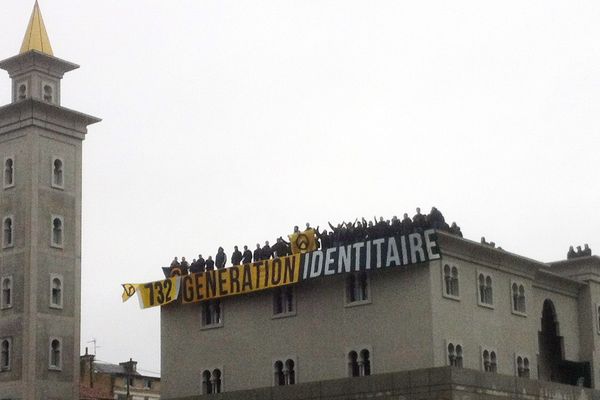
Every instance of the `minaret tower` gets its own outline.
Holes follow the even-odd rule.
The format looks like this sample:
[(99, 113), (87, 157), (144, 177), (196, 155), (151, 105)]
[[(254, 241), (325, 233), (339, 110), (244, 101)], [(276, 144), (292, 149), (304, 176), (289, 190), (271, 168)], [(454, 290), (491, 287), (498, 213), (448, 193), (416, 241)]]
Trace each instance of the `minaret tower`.
[(80, 301), (82, 146), (89, 125), (101, 120), (61, 106), (61, 79), (65, 73), (79, 67), (54, 56), (39, 7), (36, 1), (19, 55), (0, 61), (0, 67), (8, 72), (12, 82), (12, 103), (0, 108), (0, 162), (2, 166), (0, 180), (0, 398), (31, 400), (50, 399), (79, 400)]

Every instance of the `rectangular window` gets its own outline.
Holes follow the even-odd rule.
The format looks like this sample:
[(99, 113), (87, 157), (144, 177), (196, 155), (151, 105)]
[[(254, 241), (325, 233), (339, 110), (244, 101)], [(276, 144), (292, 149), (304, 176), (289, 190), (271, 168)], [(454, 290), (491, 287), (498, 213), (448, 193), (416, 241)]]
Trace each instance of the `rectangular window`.
[(144, 388), (147, 389), (151, 389), (152, 387), (152, 381), (149, 379), (145, 379), (144, 382)]
[(295, 295), (294, 288), (290, 286), (284, 286), (273, 289), (273, 317), (279, 317), (292, 316), (296, 314), (295, 299)]
[(214, 299), (216, 300), (211, 300), (201, 303), (201, 309), (202, 327), (205, 328), (223, 327), (223, 305), (219, 299)]
[(365, 271), (361, 271), (359, 272), (347, 274), (345, 289), (346, 306), (351, 306), (371, 303), (370, 281), (369, 277)]

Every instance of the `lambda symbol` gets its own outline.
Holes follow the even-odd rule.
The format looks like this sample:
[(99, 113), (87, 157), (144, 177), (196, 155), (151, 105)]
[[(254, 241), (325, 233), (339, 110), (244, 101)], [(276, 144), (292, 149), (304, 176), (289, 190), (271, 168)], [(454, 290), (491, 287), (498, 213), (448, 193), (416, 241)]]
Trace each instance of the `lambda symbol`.
[(301, 251), (305, 251), (308, 249), (310, 241), (307, 235), (300, 233), (297, 237), (295, 241), (296, 247)]

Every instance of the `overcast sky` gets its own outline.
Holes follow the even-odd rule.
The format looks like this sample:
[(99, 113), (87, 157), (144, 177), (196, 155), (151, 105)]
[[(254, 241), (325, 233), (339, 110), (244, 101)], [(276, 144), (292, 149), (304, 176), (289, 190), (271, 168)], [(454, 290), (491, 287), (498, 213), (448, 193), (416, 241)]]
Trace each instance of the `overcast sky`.
[[(269, 241), (308, 221), (316, 225), (382, 215), (387, 218), (437, 205), (449, 222), (457, 221), (466, 237), (478, 241), (482, 235), (507, 250), (545, 262), (564, 258), (569, 245), (588, 243), (596, 254), (600, 249), (600, 177), (600, 1), (533, 1), (265, 0), (105, 0), (101, 1), (39, 0), (55, 55), (83, 66), (64, 77), (62, 105), (103, 118), (103, 122), (91, 127), (84, 145), (83, 185), (82, 345), (96, 337), (98, 359), (114, 362), (135, 358), (143, 371), (160, 371), (159, 309), (140, 310), (136, 301), (121, 304), (121, 283), (155, 281), (173, 256), (214, 255), (218, 248)], [(18, 53), (34, 0), (2, 0), (0, 16), (0, 59)], [(0, 104), (10, 102), (9, 78), (0, 78)]]

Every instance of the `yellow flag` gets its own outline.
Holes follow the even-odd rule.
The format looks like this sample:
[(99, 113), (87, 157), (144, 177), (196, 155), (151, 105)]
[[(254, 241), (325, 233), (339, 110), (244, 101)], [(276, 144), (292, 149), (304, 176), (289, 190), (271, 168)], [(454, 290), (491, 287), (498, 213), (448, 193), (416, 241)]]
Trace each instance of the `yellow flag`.
[(292, 234), (288, 236), (290, 240), (292, 253), (294, 254), (299, 253), (304, 253), (313, 251), (317, 249), (316, 238), (314, 229), (310, 228), (302, 232)]
[(126, 283), (128, 284), (122, 284), (122, 286), (124, 290), (122, 294), (122, 301), (125, 302), (131, 298), (136, 292), (137, 285), (135, 284), (130, 284)]

